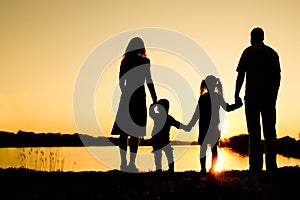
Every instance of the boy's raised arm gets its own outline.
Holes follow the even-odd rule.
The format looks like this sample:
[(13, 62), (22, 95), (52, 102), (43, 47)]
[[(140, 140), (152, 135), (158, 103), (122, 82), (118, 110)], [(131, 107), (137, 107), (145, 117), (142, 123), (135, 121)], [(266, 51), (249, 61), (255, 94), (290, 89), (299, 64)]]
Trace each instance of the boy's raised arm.
[(180, 123), (180, 127), (179, 128), (187, 132), (190, 131), (190, 130), (187, 125)]

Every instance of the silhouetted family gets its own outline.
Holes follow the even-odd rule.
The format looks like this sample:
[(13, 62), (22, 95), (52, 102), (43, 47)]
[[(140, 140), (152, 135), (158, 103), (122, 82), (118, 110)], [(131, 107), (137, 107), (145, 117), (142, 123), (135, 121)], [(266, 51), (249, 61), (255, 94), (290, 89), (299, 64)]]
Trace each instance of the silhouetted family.
[[(279, 56), (273, 49), (263, 43), (264, 37), (264, 31), (260, 28), (254, 28), (251, 32), (251, 45), (244, 50), (238, 64), (237, 69), (238, 74), (236, 79), (235, 100), (235, 104), (229, 104), (224, 100), (222, 84), (219, 78), (213, 75), (209, 75), (202, 80), (200, 86), (200, 94), (195, 106), (195, 111), (189, 123), (185, 125), (178, 121), (169, 113), (170, 103), (167, 99), (163, 98), (158, 100), (151, 74), (151, 64), (150, 60), (147, 56), (145, 46), (143, 40), (139, 37), (135, 37), (130, 40), (122, 59), (119, 74), (119, 84), (121, 91), (121, 95), (118, 109), (111, 133), (113, 135), (119, 135), (119, 148), (121, 161), (120, 170), (130, 172), (138, 172), (135, 162), (140, 141), (140, 137), (146, 136), (147, 115), (148, 111), (146, 101), (146, 95), (145, 86), (147, 85), (151, 95), (153, 103), (149, 107), (149, 115), (153, 120), (154, 124), (151, 135), (151, 143), (152, 145), (156, 169), (157, 173), (162, 171), (162, 153), (165, 153), (169, 165), (168, 172), (174, 172), (174, 160), (173, 149), (170, 142), (170, 131), (172, 126), (178, 129), (182, 129), (189, 132), (198, 120), (198, 144), (201, 146), (199, 158), (201, 169), (200, 174), (205, 176), (207, 172), (206, 165), (206, 154), (208, 145), (211, 145), (211, 163), (210, 173), (214, 173), (214, 169), (218, 156), (218, 147), (221, 134), (220, 125), (220, 110), (221, 108), (228, 112), (233, 111), (243, 106), (243, 100), (238, 96), (246, 76), (244, 104), (248, 131), (249, 135), (249, 161), (250, 171), (255, 172), (260, 172), (263, 167), (263, 154), (265, 148), (266, 158), (266, 170), (273, 171), (277, 169), (276, 156), (276, 102), (281, 78), (280, 71)], [(263, 130), (265, 141), (265, 147), (262, 146), (260, 116), (262, 120)], [(129, 145), (130, 160), (127, 164), (127, 151)]]

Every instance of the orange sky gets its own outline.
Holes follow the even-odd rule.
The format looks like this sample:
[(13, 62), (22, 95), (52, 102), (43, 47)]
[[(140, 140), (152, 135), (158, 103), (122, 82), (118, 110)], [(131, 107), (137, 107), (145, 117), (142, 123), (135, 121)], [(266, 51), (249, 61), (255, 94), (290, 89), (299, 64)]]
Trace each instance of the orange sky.
[[(276, 1), (264, 1), (260, 0), (246, 1), (231, 0), (227, 1), (157, 1), (93, 1), (5, 1), (1, 3), (0, 12), (1, 37), (0, 56), (0, 130), (16, 132), (21, 129), (26, 131), (71, 133), (77, 132), (74, 120), (72, 107), (74, 87), (78, 73), (85, 61), (97, 46), (112, 36), (122, 32), (145, 27), (155, 27), (172, 30), (185, 35), (201, 46), (213, 61), (222, 79), (226, 100), (233, 101), (236, 74), (235, 69), (241, 53), (249, 44), (249, 33), (254, 26), (261, 26), (265, 31), (265, 43), (279, 52), (282, 70), (282, 84), (279, 92), (278, 105), (278, 117), (277, 128), (279, 137), (287, 135), (298, 139), (300, 130), (298, 116), (300, 112), (299, 100), (300, 96), (298, 87), (299, 83), (300, 65), (299, 57), (300, 47), (299, 36), (300, 2), (296, 0)], [(224, 137), (247, 132), (243, 108), (233, 113), (226, 114), (226, 120), (227, 126), (223, 133)], [(157, 64), (174, 65), (176, 58), (179, 64), (184, 62), (172, 55), (157, 51), (149, 50), (150, 61)], [(108, 131), (111, 125), (111, 113), (102, 112), (99, 102), (102, 95), (97, 93), (99, 87), (95, 93), (95, 111), (100, 122), (105, 124), (104, 131)], [(180, 121), (188, 122), (188, 118), (181, 118), (182, 114), (178, 107), (180, 101), (162, 88), (159, 93), (172, 97), (173, 108), (172, 112)], [(105, 83), (113, 87), (116, 82), (119, 62), (118, 58), (109, 66), (110, 78)], [(192, 136), (180, 131), (178, 139), (188, 139)], [(191, 80), (195, 82), (194, 92), (198, 89), (201, 80)], [(126, 48), (127, 42), (118, 46), (122, 50)], [(114, 48), (107, 51), (114, 52)], [(190, 80), (194, 77), (185, 77)], [(103, 122), (103, 117), (108, 122)]]

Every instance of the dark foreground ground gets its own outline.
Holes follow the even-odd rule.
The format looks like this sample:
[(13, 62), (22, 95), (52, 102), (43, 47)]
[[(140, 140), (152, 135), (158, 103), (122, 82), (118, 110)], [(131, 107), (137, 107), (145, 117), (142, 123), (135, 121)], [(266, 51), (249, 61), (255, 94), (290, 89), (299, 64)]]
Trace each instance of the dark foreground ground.
[(200, 179), (198, 172), (190, 171), (171, 174), (164, 172), (160, 174), (153, 172), (147, 172), (134, 174), (121, 172), (116, 170), (105, 172), (40, 172), (23, 169), (0, 169), (0, 179), (1, 183), (0, 192), (0, 199), (49, 199), (53, 200), (66, 199), (81, 199), (85, 200), (96, 199), (109, 199), (114, 200), (123, 199), (127, 200), (168, 199), (181, 199), (185, 200), (192, 199), (250, 199), (300, 199), (300, 167), (285, 167), (280, 169), (274, 174), (270, 174), (265, 171), (257, 175), (248, 173), (250, 171), (227, 171), (219, 173), (214, 176), (210, 175)]

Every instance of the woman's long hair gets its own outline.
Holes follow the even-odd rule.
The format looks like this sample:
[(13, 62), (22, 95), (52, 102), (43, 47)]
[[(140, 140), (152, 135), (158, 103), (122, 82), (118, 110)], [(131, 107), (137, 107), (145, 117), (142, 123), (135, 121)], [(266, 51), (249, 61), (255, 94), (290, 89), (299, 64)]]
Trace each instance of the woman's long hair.
[(206, 91), (209, 92), (211, 92), (210, 91), (219, 93), (222, 97), (223, 95), (223, 91), (222, 84), (219, 78), (214, 77), (216, 76), (210, 75), (209, 75), (201, 82), (200, 89), (200, 95), (203, 95)]
[(129, 42), (125, 52), (123, 55), (122, 60), (126, 57), (131, 56), (136, 56), (147, 57), (145, 46), (143, 40), (139, 37), (133, 37)]

